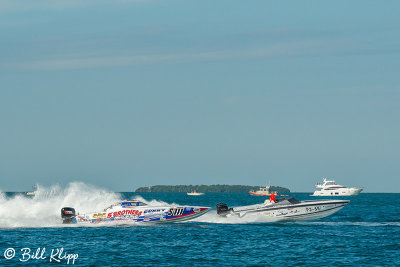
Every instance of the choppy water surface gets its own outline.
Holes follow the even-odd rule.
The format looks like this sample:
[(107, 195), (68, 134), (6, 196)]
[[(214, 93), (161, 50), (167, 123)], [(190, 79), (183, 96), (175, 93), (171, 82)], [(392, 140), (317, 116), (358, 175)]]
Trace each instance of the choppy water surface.
[[(50, 264), (58, 265), (67, 263), (67, 259), (61, 259), (59, 264), (56, 260), (59, 255), (54, 253), (63, 248), (62, 256), (69, 254), (78, 254), (75, 265), (149, 266), (153, 265), (170, 266), (180, 265), (193, 266), (223, 265), (228, 266), (259, 265), (308, 266), (357, 266), (361, 265), (384, 266), (400, 265), (400, 194), (361, 194), (356, 197), (342, 197), (351, 200), (350, 204), (332, 216), (315, 221), (292, 223), (277, 223), (271, 224), (220, 218), (215, 213), (215, 205), (220, 202), (224, 202), (231, 206), (261, 203), (265, 198), (246, 194), (210, 193), (203, 196), (188, 196), (183, 193), (114, 193), (99, 189), (80, 183), (73, 183), (67, 188), (39, 188), (38, 194), (32, 198), (20, 194), (0, 193), (0, 265), (14, 266), (29, 258), (24, 264)], [(172, 203), (211, 206), (214, 210), (194, 221), (175, 224), (137, 224), (120, 226), (99, 225), (88, 227), (66, 226), (61, 224), (60, 208), (64, 206), (72, 206), (81, 212), (86, 212), (100, 210), (119, 200), (138, 197), (152, 203)], [(290, 194), (300, 200), (315, 198), (303, 193)], [(32, 258), (39, 247), (43, 257)], [(23, 256), (24, 248), (31, 249), (30, 256)], [(14, 258), (10, 253), (9, 248), (13, 248), (15, 252)], [(52, 248), (54, 258), (50, 263)]]

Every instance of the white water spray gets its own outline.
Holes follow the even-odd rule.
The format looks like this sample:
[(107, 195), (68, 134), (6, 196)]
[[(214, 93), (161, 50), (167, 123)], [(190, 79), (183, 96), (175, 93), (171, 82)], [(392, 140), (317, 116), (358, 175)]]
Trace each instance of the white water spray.
[(73, 207), (78, 211), (82, 213), (100, 210), (116, 202), (121, 200), (121, 195), (110, 191), (85, 184), (81, 182), (72, 182), (65, 189), (58, 186), (52, 186), (48, 188), (40, 186), (37, 187), (36, 194), (32, 197), (21, 194), (16, 195), (12, 197), (7, 197), (4, 193), (0, 192), (0, 228), (31, 227), (57, 227), (62, 226), (62, 221), (60, 215), (60, 211), (62, 207)]

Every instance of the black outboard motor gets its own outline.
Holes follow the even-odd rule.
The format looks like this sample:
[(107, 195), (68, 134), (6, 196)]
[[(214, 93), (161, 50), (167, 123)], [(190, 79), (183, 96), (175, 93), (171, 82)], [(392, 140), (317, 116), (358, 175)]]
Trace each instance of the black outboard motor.
[(216, 205), (217, 214), (221, 216), (225, 216), (231, 212), (232, 208), (228, 208), (228, 206), (224, 203), (220, 203)]
[(75, 211), (75, 209), (70, 207), (65, 207), (61, 209), (61, 217), (63, 221), (64, 224), (70, 224), (74, 223), (74, 220), (76, 216)]

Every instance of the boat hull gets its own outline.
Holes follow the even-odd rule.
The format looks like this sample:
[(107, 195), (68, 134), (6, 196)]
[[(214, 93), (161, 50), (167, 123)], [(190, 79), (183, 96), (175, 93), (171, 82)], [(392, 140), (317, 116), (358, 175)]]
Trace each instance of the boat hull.
[(146, 222), (159, 223), (178, 222), (190, 220), (198, 217), (208, 212), (212, 208), (206, 207), (181, 206), (169, 207), (160, 207), (148, 206), (144, 208), (124, 209), (116, 209), (114, 210), (77, 215), (72, 222), (78, 224), (94, 224), (111, 222), (122, 223), (137, 223)]
[(303, 201), (296, 204), (288, 205), (279, 205), (273, 204), (269, 205), (261, 204), (232, 208), (226, 216), (236, 216), (240, 218), (245, 218), (246, 221), (263, 222), (286, 222), (301, 221), (314, 220), (326, 217), (333, 214), (341, 209), (351, 201), (346, 200), (322, 200), (318, 201)]
[(355, 196), (359, 194), (362, 190), (362, 188), (344, 188), (346, 189), (330, 190), (323, 190), (325, 189), (320, 190), (316, 190), (311, 196)]
[[(259, 196), (270, 196), (271, 194), (272, 193), (268, 193), (258, 192), (259, 191), (255, 192), (252, 191), (248, 192), (252, 195)], [(275, 196), (279, 196), (279, 195), (278, 193), (274, 193)]]

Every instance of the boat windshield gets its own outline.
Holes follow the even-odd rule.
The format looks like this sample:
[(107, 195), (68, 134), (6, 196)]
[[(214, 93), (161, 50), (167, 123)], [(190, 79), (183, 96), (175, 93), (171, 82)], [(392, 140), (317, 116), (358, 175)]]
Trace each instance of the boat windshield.
[(139, 201), (135, 201), (137, 200), (133, 201), (129, 201), (121, 202), (121, 206), (146, 206), (147, 204), (143, 202)]
[(283, 198), (277, 199), (277, 203), (282, 204), (298, 204), (301, 202), (296, 199), (292, 197), (288, 197), (290, 198)]
[(336, 183), (334, 182), (326, 182), (326, 185), (336, 185)]
[(333, 186), (331, 187), (323, 189), (326, 190), (333, 190), (345, 188), (346, 187), (340, 186)]

